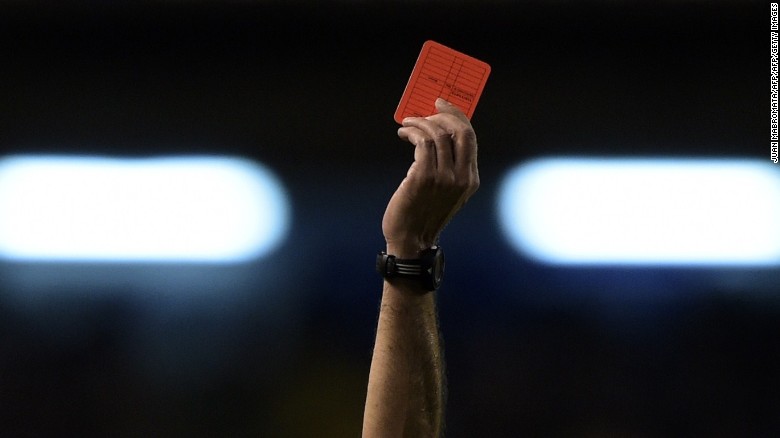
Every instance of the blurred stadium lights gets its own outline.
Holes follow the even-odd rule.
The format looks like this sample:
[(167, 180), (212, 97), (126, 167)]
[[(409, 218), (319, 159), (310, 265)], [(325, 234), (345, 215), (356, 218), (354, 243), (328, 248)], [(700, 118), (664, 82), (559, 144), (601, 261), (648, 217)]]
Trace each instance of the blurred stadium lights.
[(290, 212), (287, 195), (279, 180), (267, 169), (255, 162), (236, 157), (184, 156), (145, 158), (116, 158), (81, 156), (18, 156), (0, 158), (0, 259), (29, 262), (158, 262), (227, 264), (248, 261), (262, 256), (280, 244), (287, 232)]
[(780, 266), (780, 168), (768, 162), (746, 159), (679, 159), (657, 158), (635, 159), (607, 158), (551, 158), (536, 159), (519, 165), (506, 174), (499, 192), (497, 207), (502, 230), (512, 246), (533, 259), (549, 264), (578, 265), (612, 264), (623, 265)]

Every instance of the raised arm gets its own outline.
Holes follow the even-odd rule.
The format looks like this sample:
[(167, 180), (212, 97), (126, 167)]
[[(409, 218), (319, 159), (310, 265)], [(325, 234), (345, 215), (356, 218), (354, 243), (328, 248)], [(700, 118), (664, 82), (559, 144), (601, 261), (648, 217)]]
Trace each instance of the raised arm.
[[(363, 425), (363, 437), (439, 437), (443, 429), (444, 399), (444, 362), (440, 344), (435, 293), (427, 290), (415, 279), (394, 277), (385, 279), (369, 378)], [(386, 252), (400, 259), (417, 259), (422, 251), (435, 245), (443, 228), (479, 186), (476, 137), (469, 121), (461, 111), (441, 98), (435, 103), (439, 113), (428, 117), (406, 118), (398, 132), (399, 137), (415, 145), (414, 161), (388, 205), (382, 224), (387, 247)]]

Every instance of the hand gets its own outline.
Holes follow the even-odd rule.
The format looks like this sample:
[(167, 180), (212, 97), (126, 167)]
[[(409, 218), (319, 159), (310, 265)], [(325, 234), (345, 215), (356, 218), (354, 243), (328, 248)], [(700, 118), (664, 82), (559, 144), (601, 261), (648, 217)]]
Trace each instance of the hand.
[(417, 258), (418, 252), (435, 244), (443, 228), (479, 187), (476, 135), (467, 117), (455, 106), (440, 98), (434, 103), (439, 113), (428, 117), (410, 117), (403, 120), (403, 125), (398, 131), (399, 137), (415, 145), (414, 162), (409, 169), (406, 176), (392, 197), (387, 207), (382, 224), (388, 252), (401, 258)]

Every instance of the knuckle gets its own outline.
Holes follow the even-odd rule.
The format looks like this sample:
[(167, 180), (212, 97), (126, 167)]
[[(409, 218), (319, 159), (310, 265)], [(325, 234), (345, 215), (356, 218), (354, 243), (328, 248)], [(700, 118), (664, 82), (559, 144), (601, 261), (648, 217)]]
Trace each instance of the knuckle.
[(440, 127), (439, 127), (434, 130), (433, 135), (434, 139), (437, 143), (449, 141), (451, 138), (451, 134), (447, 131), (444, 129)]
[(471, 126), (464, 126), (460, 131), (459, 129), (458, 137), (464, 141), (471, 143), (473, 142), (476, 146), (476, 134), (474, 130)]
[(439, 181), (440, 185), (447, 187), (456, 186), (460, 185), (458, 180), (453, 172), (444, 172), (439, 175)]
[(458, 180), (456, 184), (458, 189), (463, 192), (470, 192), (473, 186), (473, 183), (470, 178), (462, 178)]
[(428, 171), (418, 172), (417, 177), (418, 182), (422, 187), (429, 188), (435, 186), (437, 182), (436, 174)]
[(443, 134), (438, 135), (435, 137), (435, 141), (437, 144), (446, 145), (451, 142), (452, 139), (450, 134), (445, 133)]
[(471, 182), (471, 189), (474, 193), (475, 192), (479, 189), (480, 185), (480, 179), (478, 174), (476, 174), (472, 177)]
[(462, 177), (458, 179), (457, 184), (458, 189), (465, 193), (470, 194), (476, 192), (480, 185), (480, 181), (478, 173), (473, 172), (469, 172), (462, 175)]

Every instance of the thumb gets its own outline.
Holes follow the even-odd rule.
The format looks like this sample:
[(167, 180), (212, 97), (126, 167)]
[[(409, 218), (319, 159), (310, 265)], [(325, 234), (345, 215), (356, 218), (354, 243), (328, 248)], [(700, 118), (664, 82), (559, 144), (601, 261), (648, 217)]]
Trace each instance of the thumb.
[(444, 99), (440, 97), (435, 100), (435, 107), (439, 113), (448, 113), (453, 115), (465, 122), (469, 123), (469, 119), (467, 117), (458, 107)]

